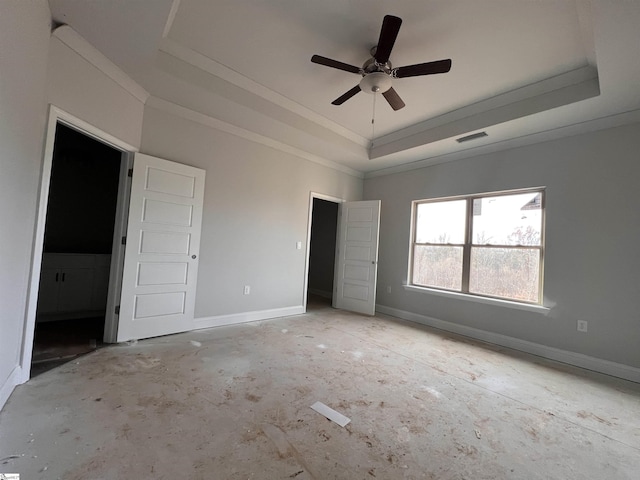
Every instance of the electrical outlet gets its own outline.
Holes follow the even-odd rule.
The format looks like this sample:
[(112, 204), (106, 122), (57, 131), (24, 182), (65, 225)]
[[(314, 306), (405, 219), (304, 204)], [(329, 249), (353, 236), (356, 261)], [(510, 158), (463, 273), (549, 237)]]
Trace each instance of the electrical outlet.
[(577, 330), (580, 332), (587, 332), (588, 330), (588, 322), (585, 320), (578, 320), (577, 323)]
[(387, 286), (386, 290), (388, 292), (386, 293), (391, 293), (392, 289), (391, 286)]
[(250, 287), (249, 285), (245, 285), (244, 288), (244, 295), (249, 295), (250, 293)]

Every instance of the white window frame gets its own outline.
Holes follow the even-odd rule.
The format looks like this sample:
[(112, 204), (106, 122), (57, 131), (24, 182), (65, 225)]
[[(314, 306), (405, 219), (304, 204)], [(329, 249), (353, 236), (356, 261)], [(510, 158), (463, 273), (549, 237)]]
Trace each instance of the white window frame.
[[(518, 304), (543, 307), (544, 252), (545, 248), (545, 214), (546, 210), (545, 187), (531, 188), (466, 195), (416, 200), (412, 202), (410, 242), (407, 287), (412, 290), (423, 290), (451, 294), (457, 297), (464, 296), (468, 298), (482, 300), (484, 299), (513, 304)], [(541, 223), (540, 246), (522, 245), (473, 245), (473, 200), (490, 197), (516, 195), (527, 193), (539, 193), (541, 197)], [(539, 257), (538, 300), (532, 302), (513, 298), (474, 293), (469, 291), (470, 265), (471, 251), (472, 247), (483, 248), (518, 249), (531, 249), (539, 251)], [(413, 269), (414, 261), (414, 253), (416, 246), (428, 246), (435, 245), (461, 246), (463, 250), (462, 271), (462, 285), (460, 290), (453, 290), (435, 286), (427, 286), (413, 283), (414, 273)], [(441, 202), (459, 201), (466, 200), (465, 240), (463, 244), (416, 243), (417, 227), (417, 214), (418, 206), (422, 204)]]

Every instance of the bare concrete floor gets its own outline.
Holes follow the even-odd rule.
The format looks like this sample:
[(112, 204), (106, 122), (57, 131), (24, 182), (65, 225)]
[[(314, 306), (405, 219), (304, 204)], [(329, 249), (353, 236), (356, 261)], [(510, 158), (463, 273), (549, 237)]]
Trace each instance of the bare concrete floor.
[[(16, 389), (0, 416), (0, 472), (21, 473), (23, 479), (424, 479), (640, 479), (640, 385), (471, 341), (384, 316), (370, 318), (322, 307), (306, 315), (199, 331), (104, 348), (41, 375)], [(344, 429), (309, 408), (318, 400), (352, 419)]]

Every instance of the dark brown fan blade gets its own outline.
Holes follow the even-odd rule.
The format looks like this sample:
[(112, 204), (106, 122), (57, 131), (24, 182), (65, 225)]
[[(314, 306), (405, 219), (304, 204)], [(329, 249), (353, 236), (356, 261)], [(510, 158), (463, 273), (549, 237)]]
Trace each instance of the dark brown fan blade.
[(340, 105), (361, 91), (360, 85), (356, 85), (355, 87), (351, 89), (341, 96), (332, 102), (330, 102), (334, 105)]
[(450, 59), (442, 60), (406, 66), (400, 67), (393, 69), (393, 77), (402, 78), (434, 74), (446, 73), (450, 71), (452, 63)]
[(396, 111), (406, 106), (405, 104), (395, 90), (391, 86), (391, 88), (382, 94), (394, 111)]
[(386, 15), (384, 18), (376, 50), (375, 59), (377, 63), (384, 64), (388, 61), (399, 31), (402, 21), (403, 20), (398, 17), (390, 15)]
[(334, 68), (352, 73), (359, 74), (361, 69), (355, 66), (351, 65), (335, 60), (324, 57), (317, 55), (313, 55), (311, 59), (312, 62), (318, 64)]

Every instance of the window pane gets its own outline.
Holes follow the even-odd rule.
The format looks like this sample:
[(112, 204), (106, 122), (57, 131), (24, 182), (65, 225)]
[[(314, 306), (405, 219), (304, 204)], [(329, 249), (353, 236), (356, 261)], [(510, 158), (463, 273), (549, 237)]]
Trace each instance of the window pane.
[(416, 243), (446, 243), (462, 244), (465, 240), (465, 230), (466, 200), (456, 200), (454, 201), (448, 201), (429, 203), (422, 203), (417, 206), (416, 219)]
[(469, 291), (473, 293), (531, 302), (538, 302), (539, 274), (539, 267), (540, 251), (536, 249), (502, 248), (487, 248), (472, 248), (470, 270)]
[(541, 242), (542, 214), (540, 191), (522, 194), (506, 195), (474, 199), (473, 206), (473, 244), (478, 245), (516, 245), (539, 246)]
[(415, 246), (414, 250), (413, 265), (413, 284), (418, 285), (436, 287), (460, 291), (462, 283), (462, 267), (463, 247), (435, 246)]

